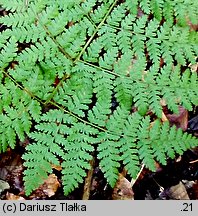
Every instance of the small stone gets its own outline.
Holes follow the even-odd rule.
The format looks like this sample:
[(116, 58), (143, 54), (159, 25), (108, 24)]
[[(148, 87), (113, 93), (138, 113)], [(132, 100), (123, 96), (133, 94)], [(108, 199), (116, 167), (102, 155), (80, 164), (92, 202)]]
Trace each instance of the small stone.
[(4, 190), (9, 189), (10, 189), (10, 187), (8, 183), (6, 181), (0, 180), (0, 192), (1, 194)]

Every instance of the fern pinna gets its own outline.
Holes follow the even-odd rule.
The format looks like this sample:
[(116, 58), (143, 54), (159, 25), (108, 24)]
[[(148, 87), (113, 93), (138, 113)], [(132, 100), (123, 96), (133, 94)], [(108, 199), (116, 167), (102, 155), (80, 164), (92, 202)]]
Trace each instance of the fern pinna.
[[(8, 146), (14, 148), (17, 141), (23, 141), (27, 136), (31, 142), (26, 148), (26, 152), (23, 156), (25, 168), (24, 177), (26, 191), (28, 195), (41, 184), (52, 171), (53, 165), (62, 165), (62, 178), (65, 194), (69, 193), (83, 182), (95, 150), (100, 163), (100, 167), (112, 188), (116, 182), (121, 164), (125, 167), (131, 177), (136, 177), (142, 163), (155, 172), (155, 161), (165, 164), (168, 157), (174, 158), (176, 154), (181, 154), (186, 150), (198, 145), (197, 139), (161, 121), (163, 105), (176, 114), (180, 104), (188, 110), (192, 110), (194, 105), (198, 105), (198, 91), (197, 72), (191, 70), (191, 66), (195, 64), (198, 52), (197, 32), (193, 27), (198, 18), (197, 1), (191, 0), (178, 0), (174, 1), (166, 0), (135, 1), (127, 0), (79, 0), (73, 1), (53, 0), (13, 0), (11, 5), (9, 0), (1, 0), (2, 7), (6, 9), (6, 13), (0, 19), (1, 26), (0, 41), (1, 56), (0, 61), (0, 101), (0, 150), (5, 152)], [(154, 117), (149, 117), (148, 111), (152, 112)]]

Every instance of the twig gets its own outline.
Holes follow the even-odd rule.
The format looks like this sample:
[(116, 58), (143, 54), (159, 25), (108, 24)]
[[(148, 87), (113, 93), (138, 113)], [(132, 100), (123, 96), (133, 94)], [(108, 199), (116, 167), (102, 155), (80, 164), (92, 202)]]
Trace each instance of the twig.
[(188, 163), (192, 164), (198, 162), (198, 158), (197, 160), (191, 161)]
[(141, 168), (138, 174), (137, 175), (136, 179), (132, 179), (131, 182), (132, 188), (133, 186), (138, 179), (143, 170), (145, 166), (145, 164), (142, 164)]
[(168, 121), (168, 120), (164, 112), (162, 110), (162, 118), (161, 118), (163, 122)]
[(91, 166), (88, 172), (86, 179), (85, 178), (84, 188), (82, 200), (89, 200), (91, 186), (93, 173), (94, 169), (94, 157), (90, 162), (90, 166)]

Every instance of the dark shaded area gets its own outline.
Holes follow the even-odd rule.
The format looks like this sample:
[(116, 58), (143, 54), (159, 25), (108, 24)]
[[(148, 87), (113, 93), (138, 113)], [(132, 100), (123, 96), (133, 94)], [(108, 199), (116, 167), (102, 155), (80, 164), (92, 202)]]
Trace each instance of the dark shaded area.
[[(167, 166), (162, 166), (160, 170), (156, 173), (148, 172), (145, 175), (141, 180), (137, 181), (133, 188), (135, 196), (133, 197), (137, 200), (144, 200), (148, 194), (150, 195), (152, 199), (167, 199), (166, 192), (170, 187), (176, 185), (181, 181), (183, 180), (194, 181), (198, 179), (198, 163), (189, 163), (192, 161), (197, 160), (198, 156), (197, 152), (189, 150), (190, 151), (186, 151), (182, 157), (182, 159), (178, 162), (175, 160), (170, 160), (167, 162)], [(165, 188), (164, 189), (164, 192), (160, 191), (161, 187)], [(191, 192), (191, 197), (193, 200), (193, 196)]]
[(193, 118), (188, 122), (188, 126), (189, 130), (194, 131), (198, 131), (198, 115)]

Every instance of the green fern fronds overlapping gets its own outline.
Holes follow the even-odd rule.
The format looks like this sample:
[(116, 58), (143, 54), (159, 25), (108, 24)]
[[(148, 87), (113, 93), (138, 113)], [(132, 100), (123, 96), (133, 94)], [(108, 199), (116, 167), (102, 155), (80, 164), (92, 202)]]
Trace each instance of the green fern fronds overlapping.
[[(0, 123), (0, 151), (5, 151), (9, 146), (14, 148), (18, 140), (23, 141), (27, 136), (31, 142), (26, 148), (26, 152), (23, 156), (25, 168), (24, 177), (26, 191), (28, 195), (41, 184), (53, 170), (53, 165), (60, 165), (62, 169), (62, 177), (65, 194), (71, 193), (83, 181), (95, 151), (100, 162), (100, 167), (112, 188), (116, 182), (120, 168), (124, 165), (130, 176), (135, 178), (143, 162), (150, 170), (155, 171), (155, 160), (165, 165), (167, 159), (198, 145), (197, 139), (175, 127), (170, 127), (167, 121), (163, 124), (160, 120), (163, 110), (162, 101), (172, 112), (177, 113), (179, 104), (191, 111), (198, 103), (198, 85), (197, 72), (191, 70), (191, 66), (196, 64), (198, 49), (197, 33), (193, 26), (197, 22), (198, 14), (197, 9), (197, 2), (192, 0), (153, 0), (147, 1), (113, 0), (107, 1), (95, 0), (77, 1), (49, 0), (13, 0), (11, 5), (9, 0), (2, 0), (1, 5), (8, 12), (0, 18), (3, 29), (0, 34), (0, 48), (1, 52), (0, 61)], [(154, 123), (148, 114), (149, 110), (153, 113)]]

